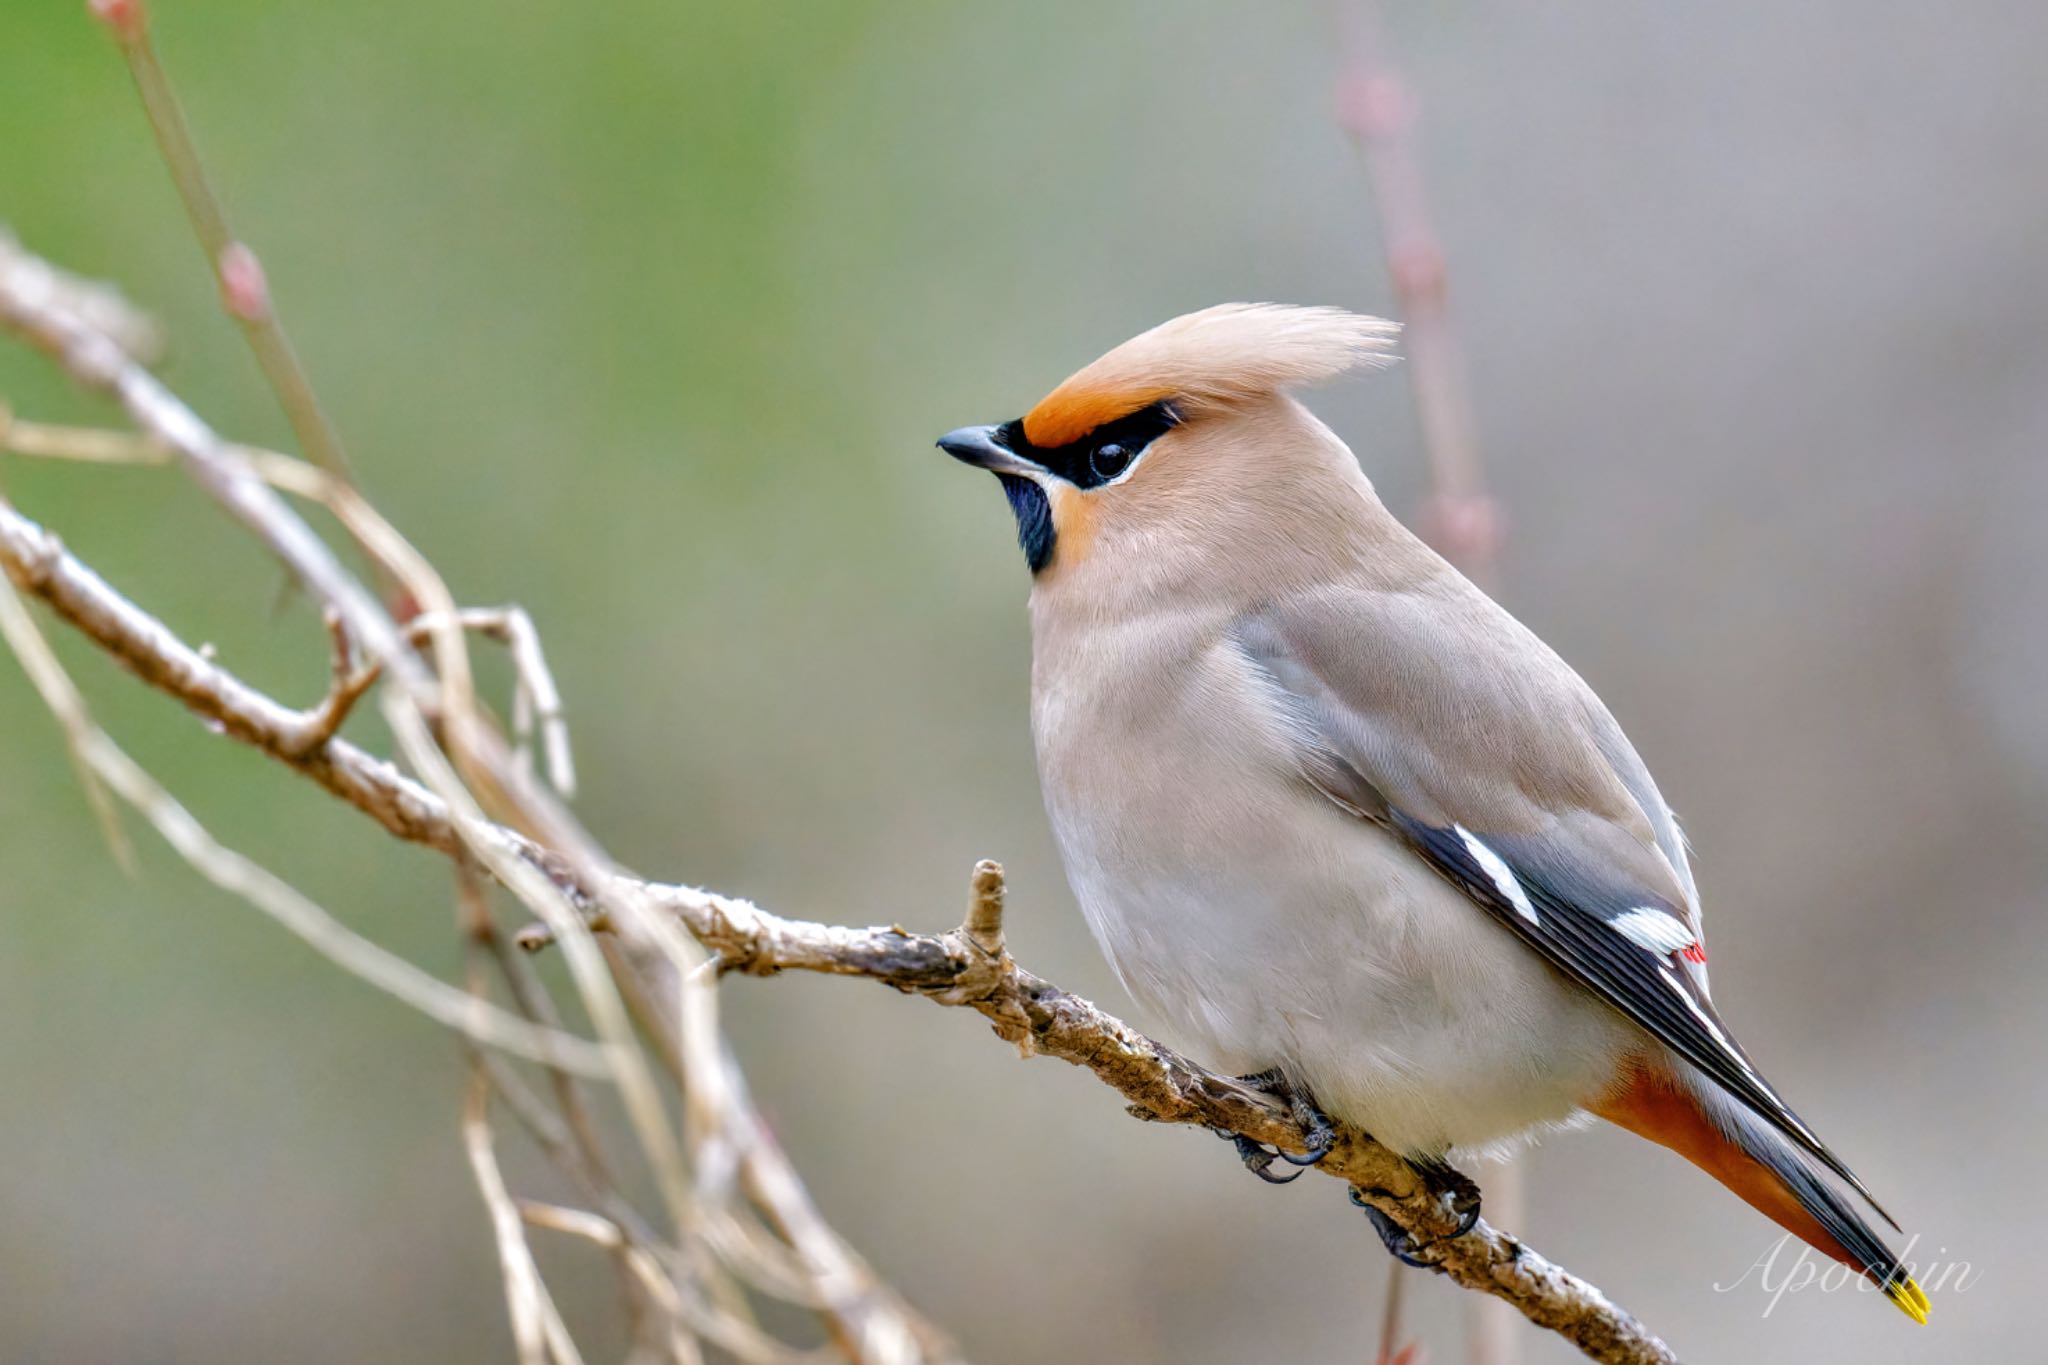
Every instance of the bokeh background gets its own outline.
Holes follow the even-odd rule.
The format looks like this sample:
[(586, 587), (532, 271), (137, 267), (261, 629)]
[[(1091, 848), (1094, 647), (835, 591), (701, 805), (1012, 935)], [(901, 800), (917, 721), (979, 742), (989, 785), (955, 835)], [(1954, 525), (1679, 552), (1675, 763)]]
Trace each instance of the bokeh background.
[[(523, 601), (547, 636), (577, 730), (587, 821), (631, 864), (832, 921), (952, 925), (975, 857), (1009, 864), (1013, 947), (1033, 969), (1125, 1011), (1065, 889), (1038, 805), (1026, 723), (1025, 575), (998, 490), (931, 450), (943, 429), (1014, 415), (1071, 368), (1157, 319), (1227, 298), (1391, 308), (1363, 174), (1331, 115), (1337, 28), (1325, 7), (1151, 2), (759, 4), (162, 1), (156, 32), (241, 233), (255, 245), (370, 491), (473, 602)], [(1719, 1000), (1770, 1073), (1920, 1235), (1919, 1256), (1976, 1267), (1922, 1330), (1865, 1296), (1727, 1292), (1775, 1233), (1679, 1160), (1608, 1131), (1557, 1138), (1531, 1158), (1527, 1233), (1697, 1359), (1943, 1361), (2034, 1353), (2044, 1189), (2048, 604), (2048, 8), (2015, 0), (1649, 6), (1397, 5), (1390, 28), (1424, 108), (1419, 134), (1496, 485), (1512, 519), (1501, 595), (1605, 693), (1688, 824), (1711, 913)], [(48, 719), (11, 662), (0, 669), (0, 1353), (20, 1361), (488, 1361), (509, 1356), (492, 1247), (456, 1141), (456, 1046), (196, 879), (139, 829), (141, 877), (112, 867)], [(1018, 1062), (978, 1021), (856, 982), (789, 978), (730, 987), (729, 1026), (761, 1097), (829, 1216), (980, 1360), (1366, 1360), (1386, 1275), (1375, 1239), (1328, 1181), (1264, 1189), (1204, 1134), (1135, 1125), (1108, 1091), (1059, 1064)], [(278, 443), (285, 429), (215, 301), (117, 57), (77, 4), (9, 5), (0, 23), (0, 214), (33, 249), (123, 283), (173, 329), (169, 380), (226, 431)], [(310, 700), (325, 677), (318, 631), (266, 561), (171, 474), (1, 461), (4, 491), (150, 608), (264, 685)], [(451, 976), (458, 967), (444, 869), (193, 723), (60, 634), (104, 721), (209, 821), (384, 942)], [(1317, 396), (1397, 511), (1418, 504), (1424, 469), (1398, 372)], [(30, 418), (112, 421), (20, 350), (0, 347), (0, 393)], [(1458, 1293), (1416, 1277), (1413, 1320), (1440, 1360), (1458, 1359)], [(558, 1260), (578, 1320), (612, 1311), (607, 1277)], [(1531, 1331), (1527, 1360), (1574, 1358)]]

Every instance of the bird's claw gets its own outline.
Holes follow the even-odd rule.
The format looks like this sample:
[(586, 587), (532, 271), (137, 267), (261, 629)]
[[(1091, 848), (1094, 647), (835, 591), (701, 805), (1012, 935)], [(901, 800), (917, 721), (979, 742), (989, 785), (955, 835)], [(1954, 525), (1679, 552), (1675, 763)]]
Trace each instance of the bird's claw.
[(1246, 1169), (1265, 1182), (1272, 1184), (1286, 1184), (1298, 1179), (1302, 1173), (1299, 1169), (1284, 1175), (1275, 1175), (1270, 1169), (1276, 1159), (1284, 1159), (1298, 1165), (1310, 1164), (1305, 1160), (1298, 1160), (1283, 1152), (1278, 1152), (1242, 1135), (1231, 1133), (1218, 1133), (1233, 1142)]
[(1465, 1174), (1446, 1164), (1433, 1163), (1421, 1167), (1430, 1193), (1447, 1202), (1451, 1211), (1457, 1214), (1459, 1222), (1451, 1237), (1460, 1237), (1470, 1232), (1481, 1216), (1482, 1193), (1478, 1185)]
[(1471, 1179), (1448, 1165), (1431, 1163), (1417, 1165), (1428, 1193), (1448, 1206), (1458, 1219), (1455, 1229), (1449, 1234), (1420, 1243), (1388, 1215), (1368, 1201), (1363, 1190), (1354, 1185), (1348, 1190), (1350, 1201), (1365, 1212), (1389, 1253), (1406, 1265), (1428, 1269), (1433, 1263), (1421, 1257), (1442, 1243), (1464, 1236), (1476, 1226), (1481, 1214), (1481, 1190)]
[(1280, 1149), (1277, 1154), (1280, 1159), (1298, 1167), (1309, 1167), (1317, 1165), (1328, 1155), (1335, 1145), (1335, 1130), (1325, 1115), (1311, 1104), (1302, 1101), (1296, 1116), (1302, 1123), (1306, 1140), (1306, 1152), (1300, 1157)]
[(1237, 1078), (1241, 1083), (1285, 1102), (1304, 1131), (1306, 1152), (1298, 1156), (1281, 1149), (1269, 1147), (1244, 1136), (1217, 1129), (1218, 1134), (1233, 1142), (1244, 1165), (1262, 1180), (1275, 1184), (1290, 1183), (1300, 1175), (1299, 1171), (1284, 1176), (1271, 1174), (1270, 1168), (1276, 1159), (1297, 1167), (1309, 1167), (1319, 1164), (1335, 1146), (1335, 1130), (1326, 1116), (1276, 1069)]
[(1350, 1201), (1364, 1212), (1389, 1253), (1405, 1265), (1417, 1268), (1430, 1268), (1430, 1263), (1420, 1258), (1421, 1246), (1416, 1243), (1412, 1236), (1388, 1215), (1367, 1201), (1355, 1186), (1349, 1190)]

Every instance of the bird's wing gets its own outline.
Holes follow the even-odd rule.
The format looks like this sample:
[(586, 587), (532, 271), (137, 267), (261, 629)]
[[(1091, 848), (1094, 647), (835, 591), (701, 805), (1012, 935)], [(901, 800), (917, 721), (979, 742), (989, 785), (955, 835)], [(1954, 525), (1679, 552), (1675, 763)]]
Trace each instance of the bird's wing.
[(1303, 777), (1338, 805), (1387, 827), (1452, 883), (1569, 977), (1596, 993), (1869, 1198), (1863, 1185), (1769, 1086), (1722, 1024), (1710, 999), (1694, 886), (1678, 829), (1637, 755), (1596, 695), (1548, 647), (1469, 584), (1439, 581), (1405, 592), (1331, 588), (1272, 602), (1237, 621), (1234, 643), (1269, 682), (1295, 740)]

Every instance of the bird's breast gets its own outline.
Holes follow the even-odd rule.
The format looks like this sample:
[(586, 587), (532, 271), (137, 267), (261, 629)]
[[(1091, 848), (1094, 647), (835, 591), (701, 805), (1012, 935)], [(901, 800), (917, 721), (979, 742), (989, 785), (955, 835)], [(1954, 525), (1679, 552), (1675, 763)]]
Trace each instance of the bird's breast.
[[(1359, 833), (1335, 808), (1311, 793), (1295, 769), (1283, 720), (1270, 705), (1255, 669), (1229, 637), (1226, 619), (1166, 616), (1064, 635), (1034, 656), (1033, 727), (1045, 804), (1073, 889), (1100, 945), (1134, 997), (1183, 1025), (1218, 1057), (1235, 1057), (1245, 1019), (1273, 989), (1266, 973), (1301, 927), (1294, 917), (1356, 917), (1357, 895), (1329, 865), (1356, 854), (1342, 846)], [(1273, 902), (1285, 899), (1287, 915), (1272, 914)]]

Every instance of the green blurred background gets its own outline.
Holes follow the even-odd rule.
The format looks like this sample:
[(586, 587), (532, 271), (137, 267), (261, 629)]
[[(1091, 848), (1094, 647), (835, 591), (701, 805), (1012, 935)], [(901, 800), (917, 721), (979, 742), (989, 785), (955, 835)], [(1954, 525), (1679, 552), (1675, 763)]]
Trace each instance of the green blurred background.
[[(1013, 947), (1033, 969), (1124, 1011), (1063, 885), (1038, 804), (1026, 725), (1025, 575), (998, 490), (931, 450), (939, 431), (1016, 414), (1071, 368), (1166, 315), (1238, 297), (1391, 309), (1362, 173), (1331, 117), (1336, 24), (1323, 6), (1136, 3), (753, 5), (163, 0), (155, 28), (204, 150), (376, 498), (472, 602), (522, 601), (550, 643), (583, 761), (582, 814), (624, 860), (808, 917), (951, 925), (975, 857), (1010, 865)], [(1605, 693), (1688, 823), (1714, 924), (1717, 996), (1772, 1076), (1942, 1261), (1968, 1259), (1981, 1277), (1918, 1330), (1867, 1296), (1727, 1292), (1775, 1233), (1678, 1160), (1607, 1131), (1557, 1138), (1531, 1158), (1528, 1234), (1698, 1359), (1936, 1361), (2028, 1355), (2048, 1196), (2042, 1176), (2048, 689), (2048, 328), (2048, 9), (2011, 0), (1948, 7), (1866, 0), (1664, 8), (1601, 1), (1559, 8), (1471, 2), (1394, 9), (1497, 487), (1513, 521), (1501, 594)], [(141, 877), (112, 867), (48, 718), (10, 661), (0, 669), (0, 1359), (30, 1361), (486, 1361), (509, 1356), (491, 1242), (455, 1137), (460, 1058), (445, 1034), (331, 970), (252, 911), (200, 884), (136, 823)], [(854, 982), (789, 978), (730, 987), (729, 1026), (762, 1100), (831, 1219), (980, 1360), (1365, 1360), (1386, 1274), (1377, 1241), (1327, 1181), (1268, 1191), (1207, 1136), (1132, 1124), (1113, 1095), (1062, 1065), (1020, 1064), (976, 1021)], [(10, 3), (0, 21), (0, 215), (32, 249), (122, 284), (172, 328), (167, 378), (221, 428), (250, 441), (287, 438), (192, 245), (117, 56), (77, 3)], [(444, 868), (192, 722), (59, 634), (103, 721), (205, 819), (373, 936), (447, 976), (459, 969)], [(325, 680), (319, 631), (263, 558), (171, 473), (0, 462), (4, 491), (137, 599), (258, 683), (310, 701)], [(1316, 397), (1398, 511), (1415, 507), (1423, 472), (1399, 372)], [(26, 418), (114, 420), (14, 346), (0, 348), (0, 391)], [(1458, 1294), (1417, 1278), (1414, 1319), (1440, 1360), (1457, 1359)], [(553, 1262), (579, 1322), (612, 1311), (605, 1272), (572, 1253)], [(1002, 1222), (964, 1228), (929, 1192), (967, 1188)], [(1575, 1358), (1529, 1332), (1527, 1360)]]

